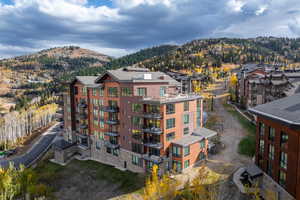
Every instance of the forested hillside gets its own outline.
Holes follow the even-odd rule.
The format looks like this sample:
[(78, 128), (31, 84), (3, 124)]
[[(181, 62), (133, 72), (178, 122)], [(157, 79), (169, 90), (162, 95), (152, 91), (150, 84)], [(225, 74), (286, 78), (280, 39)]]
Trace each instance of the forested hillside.
[(147, 60), (139, 64), (139, 66), (149, 68), (153, 70), (180, 70), (193, 69), (196, 67), (205, 67), (209, 66), (218, 67), (225, 63), (241, 64), (248, 63), (275, 63), (288, 64), (295, 63), (300, 61), (300, 39), (279, 38), (269, 37), (259, 37), (252, 39), (231, 39), (227, 38), (195, 40), (183, 45), (167, 54), (155, 57), (149, 60)]

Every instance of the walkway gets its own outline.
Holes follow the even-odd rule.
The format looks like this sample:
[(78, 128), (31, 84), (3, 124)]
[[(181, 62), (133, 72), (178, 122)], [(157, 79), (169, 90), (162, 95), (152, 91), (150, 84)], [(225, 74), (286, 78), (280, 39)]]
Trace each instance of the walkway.
[(62, 123), (57, 123), (51, 127), (44, 133), (41, 136), (37, 143), (33, 145), (31, 149), (26, 153), (20, 156), (11, 159), (5, 160), (0, 160), (0, 167), (4, 168), (8, 167), (10, 162), (14, 163), (14, 167), (19, 167), (22, 163), (25, 167), (29, 167), (35, 163), (51, 146), (51, 145), (57, 134), (60, 130), (60, 124)]

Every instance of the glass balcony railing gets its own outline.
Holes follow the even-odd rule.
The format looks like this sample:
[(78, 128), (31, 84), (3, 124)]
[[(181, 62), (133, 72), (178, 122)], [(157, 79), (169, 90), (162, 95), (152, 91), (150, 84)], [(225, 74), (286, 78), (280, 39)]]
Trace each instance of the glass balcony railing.
[(112, 131), (109, 131), (105, 132), (105, 135), (108, 136), (113, 136), (114, 137), (119, 136), (119, 133), (117, 132)]
[(120, 145), (115, 142), (109, 141), (110, 140), (105, 140), (104, 142), (105, 146), (113, 149), (119, 148)]
[(119, 107), (115, 106), (106, 106), (101, 108), (103, 109), (102, 110), (105, 112), (110, 112), (114, 113), (115, 112), (119, 112)]
[(162, 114), (160, 113), (147, 113), (147, 112), (143, 114), (143, 117), (147, 119), (162, 119)]
[(105, 120), (105, 123), (111, 125), (115, 125), (119, 124), (119, 120), (115, 119), (109, 119)]
[(163, 133), (162, 129), (157, 127), (144, 127), (143, 131), (146, 133), (149, 133), (159, 135)]

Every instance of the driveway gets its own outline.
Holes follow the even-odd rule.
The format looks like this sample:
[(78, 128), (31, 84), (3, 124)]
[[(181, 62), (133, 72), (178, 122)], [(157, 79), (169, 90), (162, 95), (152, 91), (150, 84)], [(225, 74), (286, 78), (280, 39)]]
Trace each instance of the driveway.
[(2, 160), (0, 160), (0, 167), (4, 168), (8, 167), (10, 162), (13, 163), (15, 167), (19, 167), (21, 163), (22, 164), (26, 167), (28, 167), (35, 163), (35, 161), (41, 157), (51, 146), (51, 145), (57, 134), (61, 130), (60, 128), (60, 124), (62, 123), (56, 123), (56, 124), (49, 128), (46, 132), (42, 134), (39, 140), (24, 154), (20, 156), (14, 158)]

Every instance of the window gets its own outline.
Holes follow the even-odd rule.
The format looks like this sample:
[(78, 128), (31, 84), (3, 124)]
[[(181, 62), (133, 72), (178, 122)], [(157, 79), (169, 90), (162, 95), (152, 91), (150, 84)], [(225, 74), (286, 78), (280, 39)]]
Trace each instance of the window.
[(286, 173), (284, 171), (280, 170), (279, 173), (279, 184), (285, 188), (286, 184)]
[(88, 88), (84, 87), (82, 89), (82, 93), (85, 97), (87, 94), (87, 89)]
[(269, 158), (270, 160), (274, 160), (274, 145), (270, 144), (269, 147)]
[(138, 153), (143, 153), (142, 150), (142, 146), (143, 148), (142, 144), (134, 143), (132, 143), (132, 151)]
[(100, 128), (104, 128), (104, 121), (100, 120), (102, 121), (99, 121), (99, 124)]
[(184, 116), (184, 121), (183, 119), (184, 123), (184, 124), (188, 124), (189, 122), (189, 114), (184, 114), (183, 118)]
[(188, 156), (190, 153), (190, 147), (188, 146), (189, 147), (184, 147), (183, 151), (184, 149), (184, 156)]
[(173, 164), (173, 168), (178, 172), (180, 172), (182, 170), (182, 166), (181, 161), (175, 161), (174, 159)]
[(166, 128), (168, 129), (176, 127), (175, 126), (175, 118), (170, 118), (172, 119), (167, 119), (166, 124), (167, 122)]
[(259, 151), (261, 155), (264, 155), (264, 140), (260, 139), (259, 144)]
[(132, 106), (132, 112), (141, 112), (142, 110), (142, 105), (140, 104), (133, 103)]
[(189, 127), (185, 127), (183, 130), (184, 135), (190, 134), (189, 133)]
[(119, 154), (119, 150), (117, 149), (113, 149), (112, 152), (114, 156), (118, 156)]
[(170, 132), (172, 133), (168, 133), (166, 136), (166, 140), (169, 141), (174, 139), (175, 137), (175, 132)]
[(75, 95), (79, 94), (78, 93), (78, 87), (74, 87), (75, 92), (74, 90)]
[(145, 88), (137, 88), (137, 96), (143, 96), (143, 97), (147, 96), (147, 89)]
[(132, 96), (132, 88), (121, 88), (121, 95), (124, 96)]
[(197, 111), (201, 111), (201, 105), (202, 99), (198, 99), (197, 102), (197, 106), (196, 104), (197, 108)]
[(143, 135), (141, 131), (136, 129), (133, 129), (132, 132), (132, 138), (134, 138), (136, 140), (142, 140), (143, 139)]
[(166, 87), (165, 86), (161, 86), (160, 89), (160, 95), (161, 97), (165, 96), (166, 92)]
[(108, 87), (108, 96), (111, 97), (118, 97), (118, 88), (114, 87), (110, 87), (109, 89)]
[(265, 130), (265, 126), (263, 122), (262, 124), (260, 121), (259, 126), (259, 131), (260, 137), (263, 137), (264, 135)]
[(102, 110), (100, 110), (99, 113), (100, 118), (104, 118), (104, 111)]
[(94, 136), (95, 134), (96, 139), (103, 140), (104, 138), (104, 132), (100, 131), (94, 131)]
[(135, 165), (142, 166), (142, 162), (141, 158), (137, 157), (139, 156), (133, 155), (132, 156), (132, 164)]
[(281, 137), (280, 142), (281, 148), (287, 148), (288, 140), (288, 134), (284, 132), (281, 132)]
[(184, 168), (188, 168), (190, 164), (190, 162), (191, 161), (187, 160), (185, 161), (184, 162)]
[(272, 161), (268, 161), (267, 166), (267, 174), (271, 176), (272, 176)]
[(205, 153), (204, 152), (200, 152), (199, 158), (200, 160), (204, 160), (205, 158)]
[(205, 140), (201, 140), (203, 141), (200, 141), (200, 147), (201, 149), (205, 148)]
[(185, 102), (184, 103), (184, 111), (189, 111), (189, 102), (187, 101)]
[(201, 111), (197, 111), (196, 114), (196, 122), (197, 120), (196, 124), (197, 122), (197, 127), (201, 127)]
[(283, 152), (281, 152), (280, 161), (280, 167), (284, 169), (287, 169), (287, 153)]
[(98, 141), (96, 141), (96, 149), (99, 150), (100, 150), (101, 146), (100, 142)]
[(104, 90), (105, 89), (101, 88), (99, 90), (99, 96), (104, 96)]
[(161, 156), (160, 155), (160, 150), (155, 148), (151, 148), (150, 146), (149, 151), (149, 155)]
[(96, 96), (96, 90), (97, 92), (96, 88), (93, 88), (92, 91), (92, 95), (95, 96)]
[(142, 126), (142, 118), (137, 116), (133, 116), (132, 119), (132, 125), (136, 127)]
[(175, 112), (175, 104), (167, 104), (166, 107), (166, 113), (169, 114), (174, 114)]
[(271, 127), (269, 127), (269, 139), (270, 141), (274, 141), (275, 135), (275, 129)]
[(180, 157), (181, 155), (181, 147), (175, 146), (173, 146), (172, 151), (173, 156), (176, 157)]

